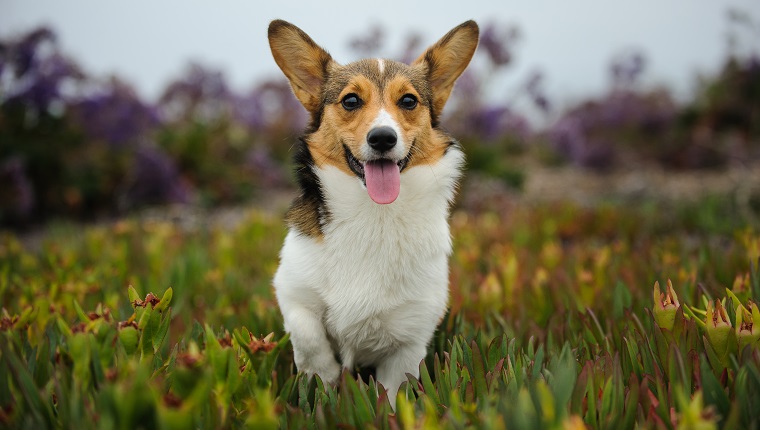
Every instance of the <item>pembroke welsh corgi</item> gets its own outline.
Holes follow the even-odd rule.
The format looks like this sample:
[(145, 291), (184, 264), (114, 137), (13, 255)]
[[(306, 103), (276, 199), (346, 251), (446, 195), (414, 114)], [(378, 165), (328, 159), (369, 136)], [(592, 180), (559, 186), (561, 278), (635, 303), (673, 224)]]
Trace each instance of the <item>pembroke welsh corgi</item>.
[(365, 59), (341, 66), (300, 28), (277, 19), (269, 25), (268, 36), (273, 57), (290, 82), (296, 97), (310, 113), (310, 122), (295, 148), (295, 166), (300, 193), (285, 216), (288, 230), (273, 283), (298, 370), (310, 376), (315, 374), (328, 383), (336, 383), (343, 369), (355, 370), (356, 366), (375, 367), (377, 381), (383, 385), (394, 408), (397, 392), (407, 373), (419, 376), (419, 368), (435, 329), (446, 311), (448, 296), (448, 259), (452, 246), (448, 221), (450, 208), (465, 159), (459, 143), (439, 127), (439, 118), (455, 83), (472, 58), (478, 44), (479, 28), (473, 20), (455, 27), (410, 65), (386, 59)]

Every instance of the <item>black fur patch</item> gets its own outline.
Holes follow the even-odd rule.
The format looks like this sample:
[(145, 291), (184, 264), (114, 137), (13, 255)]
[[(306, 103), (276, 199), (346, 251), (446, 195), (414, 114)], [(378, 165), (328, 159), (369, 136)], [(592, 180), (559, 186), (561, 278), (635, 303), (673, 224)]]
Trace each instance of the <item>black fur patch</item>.
[(329, 217), (329, 213), (324, 202), (324, 196), (319, 178), (314, 171), (314, 161), (305, 139), (300, 137), (297, 145), (294, 159), (296, 179), (301, 192), (291, 205), (286, 215), (285, 219), (289, 226), (302, 234), (312, 237), (319, 237), (323, 235), (322, 226)]

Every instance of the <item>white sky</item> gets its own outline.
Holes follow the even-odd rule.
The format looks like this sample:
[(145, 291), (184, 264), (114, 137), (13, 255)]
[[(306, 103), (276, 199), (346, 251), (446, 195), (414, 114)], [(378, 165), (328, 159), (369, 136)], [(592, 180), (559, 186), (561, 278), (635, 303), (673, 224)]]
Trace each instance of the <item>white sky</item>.
[(167, 82), (181, 72), (188, 61), (193, 60), (222, 69), (234, 89), (248, 89), (259, 79), (280, 75), (268, 48), (266, 33), (268, 22), (275, 18), (285, 19), (301, 27), (340, 62), (354, 61), (346, 44), (349, 39), (379, 23), (388, 33), (388, 54), (399, 52), (404, 36), (413, 31), (423, 35), (426, 43), (431, 43), (461, 21), (472, 18), (483, 24), (491, 21), (516, 24), (521, 30), (522, 39), (517, 48), (515, 62), (499, 91), (507, 94), (510, 79), (525, 78), (529, 70), (539, 68), (544, 71), (547, 91), (554, 102), (562, 105), (605, 89), (608, 83), (608, 66), (611, 58), (623, 50), (640, 47), (647, 57), (646, 83), (666, 84), (682, 95), (692, 90), (697, 72), (714, 72), (728, 51), (726, 37), (729, 26), (726, 13), (730, 6), (747, 12), (760, 21), (760, 1), (754, 0), (500, 0), (430, 1), (388, 0), (370, 2), (331, 0), (309, 2), (240, 0), (134, 0), (126, 2), (83, 0), (0, 0), (0, 37), (18, 34), (45, 22), (58, 34), (62, 48), (94, 75), (118, 74), (135, 85), (144, 96), (155, 98)]

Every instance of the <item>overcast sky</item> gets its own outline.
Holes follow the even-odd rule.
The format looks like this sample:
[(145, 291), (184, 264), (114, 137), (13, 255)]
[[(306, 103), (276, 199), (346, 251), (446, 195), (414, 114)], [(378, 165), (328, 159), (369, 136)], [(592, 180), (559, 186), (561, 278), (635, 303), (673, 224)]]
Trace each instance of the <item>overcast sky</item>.
[(517, 25), (521, 29), (522, 39), (516, 50), (516, 60), (507, 80), (523, 77), (532, 69), (543, 69), (549, 94), (560, 104), (603, 90), (608, 84), (608, 66), (611, 58), (623, 50), (641, 49), (647, 57), (646, 82), (666, 84), (683, 95), (692, 89), (697, 72), (714, 72), (727, 52), (728, 8), (734, 8), (748, 12), (760, 21), (760, 0), (554, 0), (462, 0), (454, 2), (436, 1), (387, 0), (371, 2), (333, 0), (308, 2), (241, 0), (204, 1), (172, 0), (134, 0), (121, 2), (88, 0), (0, 0), (0, 37), (18, 34), (41, 24), (48, 24), (58, 34), (61, 47), (94, 75), (118, 74), (135, 85), (144, 96), (153, 97), (192, 60), (221, 69), (235, 89), (250, 88), (259, 79), (280, 75), (268, 49), (266, 30), (269, 20), (280, 18), (293, 22), (308, 33), (340, 62), (354, 61), (346, 41), (378, 24), (388, 32), (388, 53), (398, 52), (405, 36), (412, 32), (420, 33), (428, 45), (461, 21), (472, 18), (482, 24), (493, 22)]

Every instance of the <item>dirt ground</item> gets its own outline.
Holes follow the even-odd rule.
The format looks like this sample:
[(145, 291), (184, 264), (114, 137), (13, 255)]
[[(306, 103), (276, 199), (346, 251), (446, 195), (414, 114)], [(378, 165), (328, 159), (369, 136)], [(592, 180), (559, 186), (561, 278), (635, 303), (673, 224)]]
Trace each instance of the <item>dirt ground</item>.
[(507, 198), (514, 203), (523, 203), (567, 201), (586, 206), (609, 200), (633, 203), (648, 200), (671, 202), (682, 202), (697, 201), (709, 196), (731, 196), (739, 207), (750, 207), (751, 202), (760, 201), (760, 163), (750, 165), (735, 165), (722, 170), (669, 171), (651, 166), (643, 168), (602, 173), (570, 167), (550, 167), (538, 166), (525, 168), (526, 178), (521, 190), (513, 190), (492, 179), (486, 179), (471, 174), (464, 183), (461, 204), (465, 207), (477, 207), (483, 200), (492, 202)]
[(752, 166), (734, 166), (722, 171), (698, 171), (668, 172), (661, 169), (651, 168), (602, 174), (570, 168), (540, 168), (528, 173), (524, 191), (524, 198), (536, 201), (569, 199), (581, 203), (591, 203), (600, 198), (615, 198), (630, 199), (651, 198), (669, 200), (695, 200), (710, 195), (735, 194), (738, 199), (746, 199), (755, 194), (760, 193), (760, 164)]

